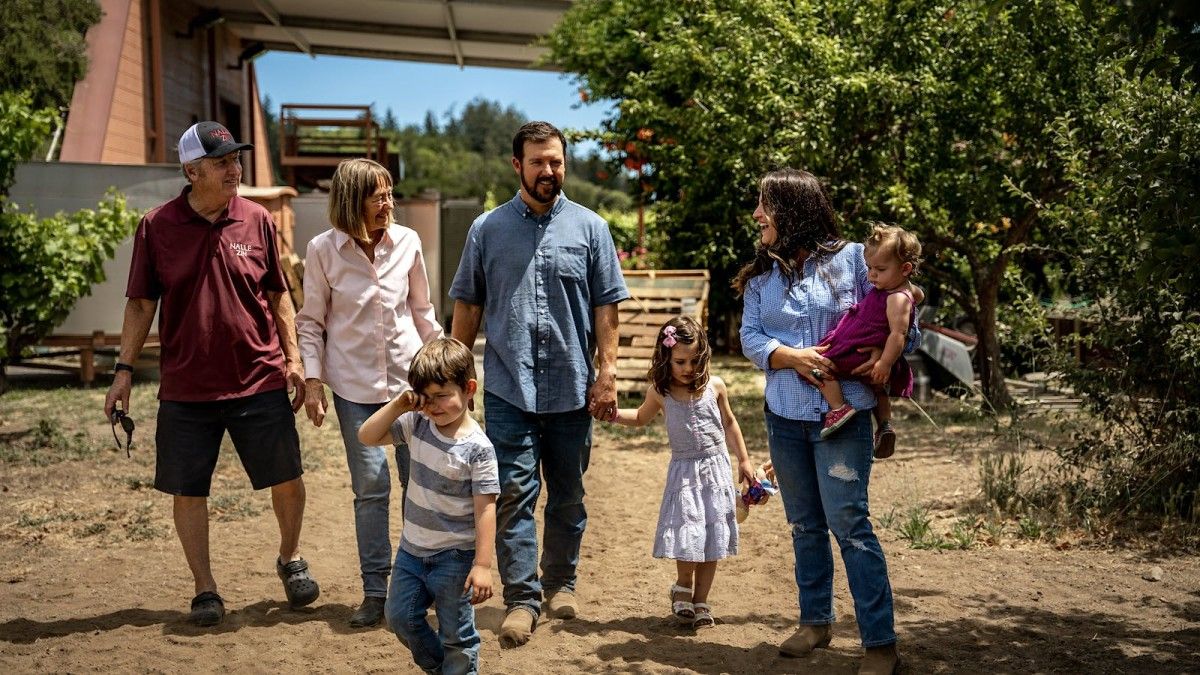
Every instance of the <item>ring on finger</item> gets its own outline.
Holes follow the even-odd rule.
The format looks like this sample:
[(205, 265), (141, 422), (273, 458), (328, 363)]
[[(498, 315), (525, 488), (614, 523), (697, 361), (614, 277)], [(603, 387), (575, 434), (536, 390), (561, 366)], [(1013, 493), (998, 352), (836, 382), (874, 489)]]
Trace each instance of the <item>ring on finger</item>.
[(813, 378), (817, 380), (824, 380), (824, 374), (821, 370), (817, 368), (813, 368), (810, 373)]

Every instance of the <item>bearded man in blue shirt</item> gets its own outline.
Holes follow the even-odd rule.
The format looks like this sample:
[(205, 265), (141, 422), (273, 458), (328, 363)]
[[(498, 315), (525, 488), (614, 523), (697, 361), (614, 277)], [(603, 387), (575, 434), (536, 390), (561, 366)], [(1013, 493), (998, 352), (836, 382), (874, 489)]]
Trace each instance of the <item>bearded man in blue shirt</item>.
[[(451, 335), (472, 346), (482, 323), (487, 337), (484, 359), (485, 427), (497, 455), (501, 492), (497, 505), (497, 555), (507, 611), (499, 636), (502, 647), (516, 647), (527, 643), (541, 614), (543, 595), (549, 617), (567, 619), (576, 617), (576, 568), (586, 520), (583, 480), (590, 454), (592, 419), (609, 419), (616, 407), (615, 384), (619, 302), (629, 297), (608, 225), (598, 214), (569, 200), (561, 191), (565, 176), (567, 143), (562, 133), (548, 122), (529, 122), (514, 135), (512, 164), (521, 188), (512, 200), (481, 216), (472, 224), (450, 293), (455, 300)], [(534, 509), (544, 481), (547, 491), (540, 570)]]

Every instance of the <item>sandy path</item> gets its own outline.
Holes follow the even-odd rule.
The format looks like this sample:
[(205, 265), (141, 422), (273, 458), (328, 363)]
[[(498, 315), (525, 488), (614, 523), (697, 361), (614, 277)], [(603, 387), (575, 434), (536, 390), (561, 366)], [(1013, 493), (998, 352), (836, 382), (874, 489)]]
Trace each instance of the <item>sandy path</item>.
[[(153, 477), (148, 449), (131, 461), (107, 449), (94, 458), (42, 467), (0, 462), (0, 672), (245, 672), (354, 671), (417, 672), (406, 651), (386, 629), (351, 631), (344, 624), (359, 598), (350, 491), (336, 430), (305, 431), (309, 500), (303, 543), (324, 592), (314, 608), (288, 611), (272, 564), (277, 534), (267, 495), (249, 492), (239, 467), (223, 459), (214, 493), (235, 495), (227, 521), (213, 520), (214, 566), (231, 614), (216, 630), (199, 630), (183, 622), (192, 583), (170, 523), (170, 500), (136, 481)], [(780, 658), (775, 646), (792, 631), (797, 612), (788, 534), (778, 502), (756, 510), (743, 529), (742, 554), (721, 566), (711, 600), (721, 625), (697, 635), (668, 621), (666, 595), (674, 567), (648, 555), (666, 459), (659, 432), (640, 436), (599, 433), (587, 481), (590, 518), (580, 569), (581, 617), (569, 622), (544, 620), (527, 648), (501, 651), (495, 638), (503, 604), (494, 598), (479, 609), (484, 673), (726, 673), (855, 673), (860, 651), (840, 562), (835, 589), (839, 617), (832, 646), (803, 661)], [(891, 569), (902, 648), (910, 672), (1200, 672), (1200, 561), (1186, 556), (1155, 558), (1140, 551), (1057, 549), (1049, 544), (1009, 544), (966, 551), (910, 550), (891, 528), (879, 527)], [(872, 500), (877, 514), (919, 502), (954, 506), (975, 492), (972, 454), (942, 450), (942, 439), (930, 437), (921, 448), (902, 441), (897, 457), (875, 467)], [(32, 397), (0, 402), (0, 435), (27, 426)], [(139, 415), (139, 437), (151, 438), (152, 414)], [(1141, 578), (1152, 564), (1164, 570), (1160, 583)], [(761, 419), (746, 418), (747, 436), (761, 435)], [(102, 392), (77, 393), (98, 408)], [(94, 439), (108, 434), (108, 426), (88, 425)], [(158, 533), (145, 541), (129, 533)], [(147, 392), (140, 409), (153, 409)]]

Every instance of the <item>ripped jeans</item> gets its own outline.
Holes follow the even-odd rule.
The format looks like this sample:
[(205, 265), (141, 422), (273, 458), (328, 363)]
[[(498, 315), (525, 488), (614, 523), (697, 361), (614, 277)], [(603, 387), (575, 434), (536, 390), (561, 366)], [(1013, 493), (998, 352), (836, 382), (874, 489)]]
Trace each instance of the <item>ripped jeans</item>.
[(765, 411), (771, 458), (777, 475), (780, 495), (792, 534), (799, 599), (801, 624), (820, 625), (833, 624), (833, 558), (828, 532), (832, 531), (839, 545), (854, 605), (863, 647), (884, 646), (895, 642), (892, 593), (883, 552), (869, 520), (868, 493), (873, 447), (870, 411), (863, 410), (829, 439), (820, 440), (821, 422), (791, 420)]

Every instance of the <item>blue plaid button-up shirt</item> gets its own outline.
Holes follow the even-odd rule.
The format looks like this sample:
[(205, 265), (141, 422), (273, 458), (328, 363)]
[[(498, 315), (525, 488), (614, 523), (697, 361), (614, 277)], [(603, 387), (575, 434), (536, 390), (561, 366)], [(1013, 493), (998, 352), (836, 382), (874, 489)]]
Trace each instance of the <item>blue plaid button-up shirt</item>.
[[(804, 348), (817, 345), (837, 323), (845, 312), (864, 297), (872, 287), (868, 280), (863, 244), (849, 243), (836, 253), (809, 257), (804, 263), (794, 284), (790, 284), (776, 264), (771, 271), (752, 278), (745, 287), (743, 316), (740, 334), (744, 354), (766, 373), (766, 403), (771, 412), (785, 418), (804, 421), (819, 421), (829, 407), (819, 391), (793, 369), (772, 369), (769, 365), (770, 355), (781, 346)], [(856, 380), (840, 380), (845, 400), (856, 409), (864, 410), (876, 407), (876, 400), (870, 386)], [(910, 352), (919, 342), (920, 332), (913, 324), (904, 352)]]
[(587, 389), (594, 380), (594, 356), (596, 348), (593, 308), (618, 302), (629, 297), (607, 222), (596, 214), (560, 195), (548, 213), (539, 217), (518, 196), (479, 217), (471, 226), (450, 294), (451, 298), (483, 307), (483, 322), (487, 340), (484, 358), (485, 390), (526, 411), (539, 414), (575, 411), (585, 406)]

